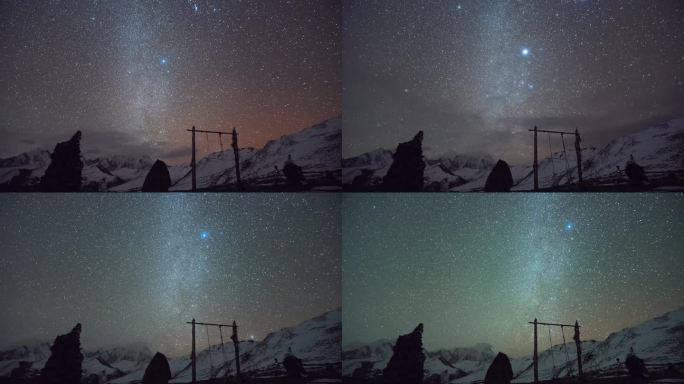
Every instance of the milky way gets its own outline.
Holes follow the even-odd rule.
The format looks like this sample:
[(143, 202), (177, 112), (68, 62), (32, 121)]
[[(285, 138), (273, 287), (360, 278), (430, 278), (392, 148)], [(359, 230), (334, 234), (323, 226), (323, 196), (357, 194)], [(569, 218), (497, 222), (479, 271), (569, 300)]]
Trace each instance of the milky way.
[[(194, 125), (201, 129), (222, 130), (238, 127), (242, 147), (261, 146), (267, 141), (312, 125), (340, 113), (340, 1), (224, 1), (214, 0), (138, 1), (64, 1), (40, 2), (8, 1), (0, 4), (0, 31), (2, 50), (0, 77), (3, 93), (0, 109), (0, 156), (5, 157), (36, 148), (52, 149), (56, 141), (63, 141), (79, 129), (84, 131), (83, 146), (92, 154), (111, 153), (158, 156), (171, 161), (187, 161), (190, 138), (185, 130)], [(197, 148), (203, 153), (220, 150), (219, 138), (211, 137), (209, 142), (203, 137)]]
[[(83, 343), (86, 348), (129, 342), (146, 342), (153, 349), (173, 355), (189, 352), (190, 328), (184, 323), (192, 318), (207, 322), (238, 322), (242, 338), (262, 338), (272, 331), (298, 323), (340, 306), (340, 256), (339, 197), (334, 195), (147, 195), (63, 195), (0, 195), (0, 241), (2, 245), (0, 263), (0, 349), (25, 340), (52, 341), (56, 335), (67, 332), (78, 322), (83, 323)], [(211, 333), (216, 343), (219, 335)]]
[[(411, 330), (420, 322), (425, 323), (424, 342), (427, 349), (463, 347), (482, 342), (492, 344), (495, 350), (514, 355), (531, 354), (531, 329), (527, 322), (537, 317), (540, 321), (571, 323), (579, 319), (584, 339), (603, 339), (610, 333), (684, 306), (684, 270), (682, 265), (684, 224), (682, 195), (599, 195), (547, 194), (467, 196), (354, 194), (343, 196), (343, 343), (368, 342), (383, 338), (392, 339)], [(554, 330), (555, 343), (562, 343), (560, 332)]]
[[(380, 147), (393, 149), (399, 141), (407, 141), (419, 130), (425, 130), (425, 147), (432, 152), (487, 153), (514, 163), (531, 160), (532, 138), (528, 130), (535, 125), (545, 129), (580, 130), (586, 146), (601, 146), (611, 139), (683, 113), (684, 82), (684, 4), (680, 1), (591, 1), (509, 1), (455, 0), (426, 2), (408, 1), (351, 1), (343, 4), (343, 62), (344, 156), (348, 157)], [(559, 151), (562, 144), (558, 139), (551, 144)]]

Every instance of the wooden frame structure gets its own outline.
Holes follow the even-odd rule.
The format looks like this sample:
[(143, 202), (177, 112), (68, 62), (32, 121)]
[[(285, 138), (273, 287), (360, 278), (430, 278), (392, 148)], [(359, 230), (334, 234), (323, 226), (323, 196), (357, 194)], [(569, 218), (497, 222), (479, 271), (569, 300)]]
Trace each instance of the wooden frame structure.
[(564, 135), (575, 135), (575, 140), (574, 144), (576, 153), (578, 176), (579, 183), (581, 184), (583, 179), (582, 178), (581, 147), (580, 146), (581, 139), (577, 127), (574, 132), (570, 132), (546, 130), (540, 130), (536, 125), (533, 129), (528, 130), (534, 133), (534, 161), (533, 165), (534, 179), (534, 189), (536, 192), (539, 188), (538, 177), (538, 133), (540, 132), (550, 134), (560, 134), (562, 139)]
[(192, 191), (196, 191), (196, 141), (195, 137), (196, 133), (217, 134), (219, 135), (219, 140), (221, 144), (221, 150), (223, 150), (222, 135), (232, 135), (232, 146), (234, 153), (235, 160), (236, 182), (239, 189), (241, 185), (239, 159), (238, 136), (235, 126), (231, 132), (214, 131), (204, 130), (197, 130), (194, 125), (191, 129), (186, 130), (192, 133), (192, 155), (191, 159), (192, 187)]
[(578, 371), (578, 376), (581, 382), (583, 378), (580, 335), (580, 326), (577, 320), (574, 325), (570, 324), (564, 324), (540, 322), (535, 318), (533, 322), (527, 322), (534, 325), (534, 339), (533, 362), (534, 383), (539, 384), (538, 371), (538, 325), (555, 326), (561, 327), (562, 330), (565, 327), (569, 327), (574, 329), (574, 334), (573, 339), (576, 344)]
[(239, 356), (239, 343), (237, 330), (238, 326), (234, 320), (232, 325), (211, 323), (196, 322), (193, 317), (192, 321), (186, 323), (192, 325), (192, 341), (191, 358), (192, 380), (192, 384), (197, 384), (196, 373), (196, 346), (195, 329), (196, 325), (213, 326), (219, 327), (219, 331), (223, 327), (232, 327), (232, 332), (231, 339), (234, 345), (235, 357), (236, 375), (239, 380), (241, 376)]

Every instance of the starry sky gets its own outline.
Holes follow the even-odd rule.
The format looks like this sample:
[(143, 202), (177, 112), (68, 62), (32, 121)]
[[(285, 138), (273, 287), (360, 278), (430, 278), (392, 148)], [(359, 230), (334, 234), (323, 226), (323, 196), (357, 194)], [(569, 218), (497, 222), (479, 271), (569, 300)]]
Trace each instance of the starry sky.
[[(284, 134), (297, 131), (339, 114), (341, 110), (340, 0), (296, 0), (183, 0), (161, 1), (103, 0), (78, 1), (74, 0), (30, 2), (13, 0), (0, 3), (0, 85), (3, 91), (0, 101), (0, 158), (37, 148), (53, 149), (55, 143), (69, 138), (78, 129), (84, 132), (82, 145), (91, 156), (110, 153), (159, 157), (172, 163), (189, 161), (190, 136), (186, 129), (230, 130), (237, 126), (242, 147), (258, 147)], [(207, 138), (203, 135), (197, 143), (200, 153), (221, 150), (218, 136)]]
[[(526, 323), (537, 317), (539, 321), (571, 323), (579, 319), (583, 339), (603, 339), (610, 333), (684, 306), (684, 244), (681, 240), (684, 226), (682, 194), (597, 194), (583, 195), (569, 194), (481, 195), (353, 194), (343, 196), (343, 345), (386, 339), (395, 340), (398, 335), (408, 333), (420, 322), (424, 323), (423, 343), (427, 349), (462, 347), (484, 342), (493, 345), (493, 349), (514, 356), (530, 355), (532, 351), (532, 327)], [(563, 343), (559, 329), (552, 332), (554, 344)]]
[[(537, 0), (515, 1), (472, 0), (412, 1), (380, 0), (372, 1), (350, 0), (343, 3), (343, 59), (344, 157), (354, 156), (380, 147), (394, 149), (398, 142), (407, 141), (419, 130), (425, 130), (424, 148), (431, 154), (450, 152), (473, 154), (487, 153), (515, 164), (532, 161), (532, 135), (527, 131), (537, 125), (542, 129), (580, 131), (585, 146), (600, 147), (612, 139), (684, 113), (684, 22), (684, 2), (677, 0)], [(553, 151), (562, 149), (560, 138), (553, 138)]]
[[(197, 321), (228, 323), (237, 320), (241, 339), (261, 339), (272, 331), (304, 321), (340, 306), (340, 237), (339, 196), (324, 194), (269, 194), (249, 195), (231, 194), (115, 195), (6, 195), (0, 196), (0, 243), (0, 350), (25, 341), (52, 341), (56, 335), (66, 333), (79, 321), (83, 324), (82, 342), (85, 349), (131, 342), (145, 342), (154, 350), (173, 356), (190, 353), (191, 327), (184, 323), (195, 317)], [(211, 329), (212, 344), (219, 343), (218, 329)], [(206, 349), (206, 339), (202, 338), (197, 345)]]

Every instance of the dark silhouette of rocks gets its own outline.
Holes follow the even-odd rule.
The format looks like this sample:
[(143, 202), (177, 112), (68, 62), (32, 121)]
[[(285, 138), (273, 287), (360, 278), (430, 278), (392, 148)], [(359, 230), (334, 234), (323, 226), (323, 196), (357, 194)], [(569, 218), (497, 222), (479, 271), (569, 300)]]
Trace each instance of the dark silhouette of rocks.
[(632, 347), (630, 351), (625, 360), (625, 366), (628, 371), (629, 375), (632, 379), (638, 379), (643, 378), (647, 371), (645, 367), (643, 359), (638, 358), (634, 353)]
[(71, 139), (57, 144), (53, 153), (51, 153), (51, 162), (41, 179), (41, 190), (48, 192), (72, 192), (79, 191), (81, 187), (81, 178), (82, 170), (84, 165), (81, 158), (80, 146), (81, 132), (77, 131)]
[(497, 355), (490, 365), (486, 373), (484, 380), (484, 384), (509, 384), (513, 377), (513, 373), (511, 364), (509, 359), (507, 355), (503, 353), (498, 353)]
[(152, 359), (146, 368), (144, 374), (142, 381), (143, 384), (167, 384), (171, 377), (171, 373), (167, 358), (164, 354), (157, 352)]
[(51, 354), (44, 367), (41, 371), (41, 381), (45, 384), (79, 384), (81, 379), (81, 367), (84, 356), (81, 352), (80, 342), (81, 324), (79, 323), (67, 334), (57, 336), (51, 348)]
[(142, 189), (143, 192), (167, 192), (171, 185), (171, 180), (167, 165), (162, 160), (156, 160), (145, 178)]
[(498, 160), (494, 167), (488, 176), (484, 188), (484, 192), (509, 192), (514, 183), (513, 180), (509, 165), (503, 160)]
[(644, 168), (639, 165), (634, 161), (633, 156), (630, 156), (630, 160), (627, 163), (625, 169), (625, 173), (630, 181), (631, 184), (636, 185), (642, 185), (647, 179), (644, 170)]
[(372, 371), (374, 364), (373, 362), (369, 361), (362, 361), (361, 366), (355, 369), (352, 375), (352, 378), (357, 379), (367, 379), (371, 377)]
[(303, 361), (295, 356), (290, 352), (285, 357), (283, 360), (283, 366), (286, 371), (286, 376), (289, 378), (299, 378), (303, 376), (304, 370), (303, 365)]
[(289, 185), (292, 186), (301, 186), (305, 180), (303, 174), (303, 168), (295, 164), (290, 155), (288, 155), (288, 159), (285, 163), (283, 169), (283, 173), (286, 178)]
[(393, 348), (393, 354), (385, 369), (383, 371), (383, 379), (385, 383), (404, 384), (422, 384), (424, 372), (423, 369), (425, 358), (422, 346), (422, 341), (423, 325), (421, 322), (411, 333), (399, 336)]
[(419, 131), (413, 139), (399, 144), (396, 151), (393, 155), (393, 162), (383, 179), (382, 186), (382, 191), (393, 192), (420, 192), (423, 188), (423, 175), (426, 164), (423, 158), (422, 149), (423, 132)]
[(29, 376), (29, 372), (31, 365), (32, 367), (32, 362), (28, 361), (19, 361), (19, 366), (15, 368), (11, 371), (10, 376), (12, 378), (16, 378), (21, 379), (26, 378)]

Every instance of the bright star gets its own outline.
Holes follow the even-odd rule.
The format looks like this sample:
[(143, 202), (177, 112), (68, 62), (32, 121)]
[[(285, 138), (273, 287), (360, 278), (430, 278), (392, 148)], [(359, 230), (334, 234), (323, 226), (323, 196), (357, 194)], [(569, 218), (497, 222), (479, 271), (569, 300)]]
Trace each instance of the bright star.
[(206, 239), (210, 236), (209, 235), (208, 231), (202, 231), (200, 234), (201, 239)]
[(570, 231), (574, 229), (575, 227), (575, 223), (571, 222), (567, 222), (564, 227), (566, 231)]
[(166, 57), (162, 57), (161, 59), (160, 57), (160, 64), (162, 65), (166, 65), (168, 63), (168, 59)]
[(524, 56), (528, 56), (530, 52), (528, 48), (523, 48), (521, 52), (522, 55)]

